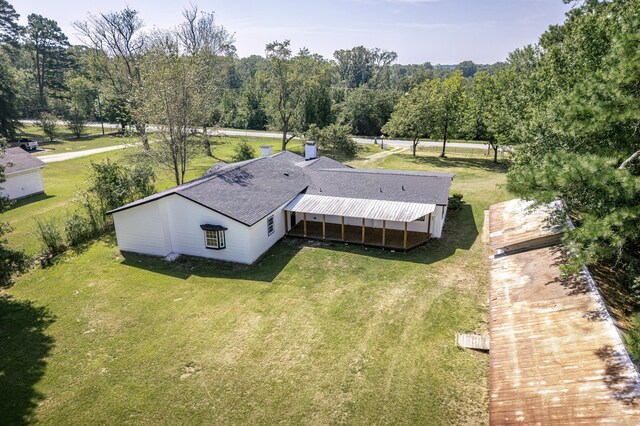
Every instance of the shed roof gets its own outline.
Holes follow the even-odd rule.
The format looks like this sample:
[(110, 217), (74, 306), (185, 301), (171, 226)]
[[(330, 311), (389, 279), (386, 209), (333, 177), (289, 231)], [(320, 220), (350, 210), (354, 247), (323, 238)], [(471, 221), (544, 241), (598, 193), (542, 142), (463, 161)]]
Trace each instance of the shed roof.
[(328, 196), (305, 194), (301, 194), (285, 207), (286, 211), (328, 215), (403, 222), (411, 222), (432, 213), (436, 206), (432, 204), (413, 203), (370, 199), (360, 199)]
[(5, 166), (5, 175), (9, 175), (15, 173), (44, 167), (47, 165), (43, 161), (27, 152), (23, 149), (19, 147), (11, 147), (6, 149), (4, 155), (0, 160), (0, 165)]
[[(490, 424), (518, 423), (531, 424), (592, 424), (606, 422), (616, 424), (637, 424), (640, 417), (640, 379), (588, 271), (572, 277), (563, 277), (560, 267), (563, 262), (563, 247), (558, 244), (507, 255), (493, 256), (490, 260), (490, 403)], [(511, 241), (529, 235), (534, 239), (546, 234), (546, 230), (527, 229), (527, 211), (516, 208), (523, 205), (521, 199), (492, 206), (490, 210), (490, 226), (491, 246), (495, 248)], [(558, 206), (552, 206), (546, 211), (552, 211)]]

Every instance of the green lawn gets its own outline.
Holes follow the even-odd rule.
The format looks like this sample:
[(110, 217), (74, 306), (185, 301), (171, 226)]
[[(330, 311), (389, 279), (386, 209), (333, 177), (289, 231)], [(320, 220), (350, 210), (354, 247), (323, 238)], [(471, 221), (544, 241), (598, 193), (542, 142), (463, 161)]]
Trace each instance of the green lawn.
[(133, 144), (139, 142), (139, 138), (110, 134), (102, 136), (99, 128), (87, 127), (87, 135), (77, 139), (62, 126), (59, 126), (59, 132), (58, 137), (54, 141), (50, 141), (45, 138), (41, 129), (33, 125), (25, 125), (20, 130), (19, 137), (28, 137), (33, 140), (37, 140), (39, 145), (46, 150), (35, 154), (41, 156), (99, 148), (111, 146)]
[(149, 257), (119, 254), (112, 235), (77, 253), (70, 253), (48, 269), (35, 269), (20, 278), (0, 302), (0, 425), (36, 421), (45, 423), (228, 424), (333, 424), (462, 424), (487, 423), (488, 383), (488, 356), (454, 347), (454, 333), (468, 331), (486, 332), (487, 312), (486, 248), (479, 238), (485, 208), (510, 196), (498, 185), (504, 183), (504, 169), (483, 158), (451, 157), (445, 160), (422, 153), (417, 158), (402, 154), (371, 161), (355, 160), (355, 166), (452, 171), (457, 174), (452, 190), (464, 193), (468, 205), (448, 218), (444, 237), (406, 254), (335, 244), (307, 243), (289, 238), (279, 243), (257, 264), (249, 267), (186, 258), (172, 264)]

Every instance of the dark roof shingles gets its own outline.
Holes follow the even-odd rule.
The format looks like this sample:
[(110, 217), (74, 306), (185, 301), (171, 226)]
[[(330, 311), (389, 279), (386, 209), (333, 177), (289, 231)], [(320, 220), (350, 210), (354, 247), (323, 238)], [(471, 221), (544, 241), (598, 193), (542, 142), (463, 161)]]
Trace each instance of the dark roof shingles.
[(302, 157), (289, 152), (282, 152), (267, 157), (212, 167), (203, 177), (113, 210), (111, 213), (126, 209), (171, 195), (177, 194), (250, 226), (257, 222), (304, 191), (312, 194), (353, 198), (440, 204), (446, 204), (453, 174), (359, 169), (354, 169), (334, 160), (324, 157), (304, 163)]
[(0, 160), (0, 165), (5, 166), (5, 174), (10, 174), (32, 169), (44, 167), (46, 165), (43, 161), (27, 152), (19, 147), (6, 148), (4, 155)]

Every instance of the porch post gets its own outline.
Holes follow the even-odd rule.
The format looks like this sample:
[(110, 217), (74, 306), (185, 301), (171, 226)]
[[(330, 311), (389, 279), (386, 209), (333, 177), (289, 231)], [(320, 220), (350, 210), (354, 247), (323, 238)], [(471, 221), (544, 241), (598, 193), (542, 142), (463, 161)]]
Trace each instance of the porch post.
[(289, 214), (285, 209), (284, 214), (284, 219), (285, 225), (284, 230), (285, 228), (285, 234), (289, 232), (288, 225), (288, 221), (289, 223), (288, 216)]
[(304, 237), (307, 237), (307, 216), (306, 212), (303, 213), (304, 227), (304, 234), (303, 232)]
[(407, 222), (405, 222), (404, 225), (404, 238), (403, 247), (406, 251), (407, 247)]
[(344, 220), (344, 216), (341, 216), (341, 228), (342, 240), (344, 243), (345, 239), (345, 235)]
[(366, 243), (365, 242), (365, 218), (362, 218), (362, 244)]
[(326, 216), (324, 213), (323, 216), (322, 229), (323, 235), (323, 239), (326, 239)]
[(383, 220), (382, 235), (382, 245), (384, 248), (386, 241), (386, 220)]
[(431, 212), (428, 216), (428, 230), (429, 238), (431, 237), (430, 233), (431, 223), (432, 214)]

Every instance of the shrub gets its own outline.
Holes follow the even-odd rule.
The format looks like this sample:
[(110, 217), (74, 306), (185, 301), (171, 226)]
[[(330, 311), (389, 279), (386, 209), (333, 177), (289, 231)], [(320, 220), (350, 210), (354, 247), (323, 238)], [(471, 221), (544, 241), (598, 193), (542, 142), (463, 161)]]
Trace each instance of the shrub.
[(335, 158), (344, 159), (350, 159), (354, 158), (357, 152), (357, 143), (349, 136), (349, 127), (341, 125), (330, 125), (323, 128), (319, 128), (313, 123), (305, 134), (307, 140), (312, 140), (316, 142), (320, 150)]
[(243, 139), (240, 143), (235, 146), (234, 149), (233, 161), (237, 162), (251, 159), (255, 158), (255, 152), (253, 147), (247, 140)]
[(86, 119), (83, 115), (76, 111), (72, 110), (67, 117), (65, 121), (67, 129), (74, 134), (74, 135), (78, 140), (82, 135), (86, 127)]
[(448, 209), (452, 211), (457, 211), (461, 209), (464, 204), (465, 203), (461, 200), (463, 199), (463, 195), (459, 193), (452, 193), (448, 200)]
[(51, 142), (55, 139), (57, 132), (57, 125), (58, 117), (50, 113), (42, 113), (39, 120), (34, 124), (41, 128), (46, 137), (48, 137)]
[(72, 247), (76, 247), (81, 244), (90, 240), (93, 236), (92, 228), (86, 217), (79, 212), (76, 211), (68, 215), (65, 224), (64, 232), (69, 245)]
[(60, 228), (54, 220), (50, 219), (36, 219), (36, 233), (41, 245), (42, 251), (45, 254), (49, 256), (56, 256), (62, 253), (66, 250), (66, 245)]

